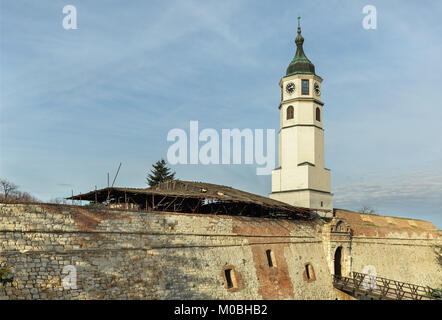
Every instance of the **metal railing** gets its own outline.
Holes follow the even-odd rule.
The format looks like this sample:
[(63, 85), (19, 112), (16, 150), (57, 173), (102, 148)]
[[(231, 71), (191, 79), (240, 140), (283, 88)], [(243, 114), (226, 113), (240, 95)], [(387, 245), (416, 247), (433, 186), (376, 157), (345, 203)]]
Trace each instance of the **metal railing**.
[(441, 290), (433, 289), (431, 288), (380, 277), (356, 272), (352, 272), (352, 277), (348, 277), (333, 275), (333, 283), (334, 287), (351, 295), (356, 296), (363, 296), (370, 297), (374, 299), (399, 300), (435, 300), (442, 299)]

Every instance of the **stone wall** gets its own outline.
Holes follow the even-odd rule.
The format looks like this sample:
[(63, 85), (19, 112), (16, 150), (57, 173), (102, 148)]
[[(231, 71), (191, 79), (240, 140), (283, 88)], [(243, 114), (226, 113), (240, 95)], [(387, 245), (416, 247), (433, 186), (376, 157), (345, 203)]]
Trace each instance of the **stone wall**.
[[(0, 286), (0, 297), (4, 299), (335, 299), (338, 295), (333, 289), (329, 269), (323, 247), (321, 232), (324, 222), (320, 220), (306, 221), (295, 221), (227, 216), (199, 215), (170, 213), (155, 213), (89, 209), (73, 206), (48, 205), (0, 204), (0, 264), (12, 267), (13, 282)], [(75, 266), (77, 278), (77, 289), (64, 289), (63, 280), (67, 275), (62, 273), (65, 266)], [(235, 287), (227, 288), (225, 269), (232, 269)], [(268, 262), (266, 250), (271, 250), (274, 259), (272, 268)], [(313, 267), (309, 280), (306, 276), (306, 263)]]
[[(362, 272), (370, 266), (374, 267), (378, 276), (414, 284), (438, 288), (442, 287), (442, 271), (436, 260), (434, 245), (437, 243), (441, 244), (438, 230), (432, 223), (420, 220), (357, 213), (343, 210), (336, 210), (336, 220), (343, 220), (351, 229), (350, 242), (344, 241), (349, 239), (341, 235), (341, 239), (336, 239), (333, 247), (343, 246), (346, 265), (343, 270)], [(330, 251), (334, 254), (334, 248)]]
[[(40, 204), (0, 204), (0, 265), (12, 267), (13, 283), (0, 284), (0, 299), (7, 299), (352, 299), (333, 288), (331, 275), (334, 271), (334, 253), (338, 247), (342, 247), (342, 275), (349, 275), (353, 271), (363, 272), (366, 265), (375, 266), (378, 276), (438, 288), (442, 283), (442, 272), (435, 259), (433, 245), (441, 240), (437, 229), (430, 223), (424, 221), (367, 215), (338, 210), (334, 219), (314, 219), (310, 221), (188, 214), (88, 209), (76, 206)], [(76, 267), (76, 289), (63, 287), (63, 279), (73, 272), (70, 266)], [(233, 287), (228, 288), (228, 269)], [(269, 267), (268, 255), (272, 259)]]

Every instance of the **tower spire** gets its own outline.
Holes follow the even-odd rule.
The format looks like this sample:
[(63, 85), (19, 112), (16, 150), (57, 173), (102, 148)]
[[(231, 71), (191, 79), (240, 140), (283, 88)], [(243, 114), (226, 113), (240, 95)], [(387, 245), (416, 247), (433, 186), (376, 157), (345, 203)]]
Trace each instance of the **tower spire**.
[(286, 76), (297, 74), (315, 74), (315, 67), (311, 62), (306, 56), (303, 50), (304, 39), (301, 34), (301, 30), (300, 21), (301, 17), (298, 15), (298, 21), (297, 36), (295, 40), (295, 45), (296, 43), (297, 48), (295, 56), (288, 67), (286, 72)]
[(300, 20), (301, 18), (302, 17), (298, 16), (298, 25), (297, 34), (298, 34), (295, 40), (295, 44), (297, 45), (297, 51), (295, 57), (298, 56), (299, 56), (302, 54), (306, 59), (305, 54), (304, 55), (302, 44), (303, 46), (304, 39), (301, 34)]
[[(270, 198), (284, 202), (293, 206), (309, 208), (317, 211), (317, 215), (329, 217), (333, 216), (333, 196), (330, 185), (330, 170), (324, 167), (324, 148), (323, 109), (324, 104), (321, 99), (321, 88), (322, 78), (315, 74), (315, 67), (306, 56), (303, 50), (304, 39), (301, 33), (300, 17), (296, 17), (298, 21), (296, 39), (294, 39), (296, 46), (296, 54), (287, 69), (286, 74), (280, 79), (279, 84), (281, 91), (281, 101), (278, 106), (280, 117), (280, 129), (278, 133), (278, 167), (272, 171), (272, 191)], [(291, 25), (295, 29), (296, 25)]]

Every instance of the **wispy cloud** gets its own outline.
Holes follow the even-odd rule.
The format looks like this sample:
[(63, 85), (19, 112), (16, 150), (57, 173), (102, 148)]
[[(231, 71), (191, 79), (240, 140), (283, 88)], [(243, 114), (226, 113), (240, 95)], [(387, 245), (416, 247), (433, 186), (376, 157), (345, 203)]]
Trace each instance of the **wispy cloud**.
[[(202, 128), (279, 128), (279, 81), (295, 52), (296, 16), (301, 14), (306, 55), (315, 63), (318, 74), (324, 78), (323, 88), (326, 165), (331, 168), (336, 206), (353, 207), (369, 202), (405, 211), (412, 205), (425, 205), (434, 212), (440, 209), (440, 180), (442, 149), (442, 137), (439, 132), (442, 73), (442, 44), (436, 40), (442, 31), (442, 4), (434, 2), (425, 5), (392, 1), (372, 1), (378, 10), (378, 30), (366, 31), (361, 27), (363, 1), (345, 1), (331, 0), (326, 3), (283, 1), (277, 4), (263, 1), (114, 1), (110, 2), (72, 1), (78, 10), (79, 30), (66, 31), (61, 26), (63, 1), (2, 1), (1, 20), (0, 173), (42, 199), (67, 195), (66, 190), (85, 191), (96, 185), (105, 185), (106, 173), (123, 161), (123, 167), (118, 182), (124, 185), (141, 186), (150, 165), (167, 152), (167, 131), (173, 128), (186, 129), (190, 120), (199, 120)], [(244, 166), (176, 167), (180, 177), (230, 185), (265, 195), (270, 192), (270, 177), (255, 177), (255, 168)], [(424, 161), (437, 161), (432, 171), (415, 169)]]
[(56, 185), (63, 187), (72, 187), (72, 184), (64, 183), (59, 183)]
[(436, 207), (442, 208), (442, 171), (438, 172), (414, 171), (416, 172), (404, 172), (399, 175), (394, 175), (382, 174), (372, 175), (365, 179), (366, 181), (358, 183), (350, 183), (337, 186), (334, 190), (336, 206), (341, 206), (352, 205), (356, 203), (362, 204), (369, 203), (394, 203), (398, 204), (411, 203), (431, 203)]

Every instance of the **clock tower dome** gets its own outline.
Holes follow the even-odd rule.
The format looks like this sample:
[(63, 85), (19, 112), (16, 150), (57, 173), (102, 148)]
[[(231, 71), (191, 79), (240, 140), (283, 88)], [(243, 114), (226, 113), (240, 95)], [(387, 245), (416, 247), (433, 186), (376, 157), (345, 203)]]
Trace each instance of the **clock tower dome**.
[(298, 34), (295, 41), (297, 47), (296, 54), (287, 69), (286, 74), (279, 82), (282, 93), (279, 107), (280, 115), (280, 130), (278, 136), (278, 159), (279, 167), (272, 171), (272, 189), (271, 198), (296, 206), (314, 209), (331, 210), (327, 213), (320, 213), (326, 211), (317, 211), (322, 215), (332, 216), (333, 206), (333, 196), (330, 191), (330, 170), (324, 167), (324, 133), (322, 112), (324, 105), (321, 99), (321, 84), (323, 79), (316, 74), (314, 65), (306, 56), (303, 50), (304, 39), (301, 34), (301, 30), (298, 16)]

